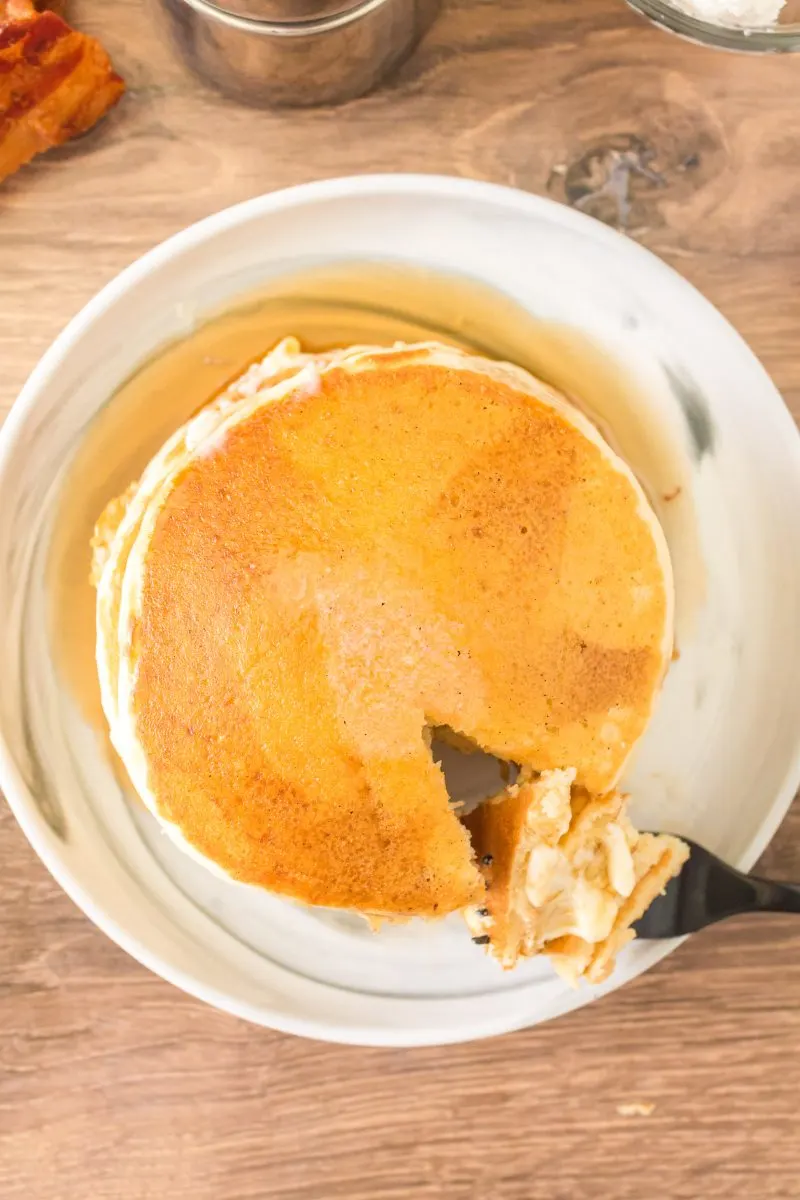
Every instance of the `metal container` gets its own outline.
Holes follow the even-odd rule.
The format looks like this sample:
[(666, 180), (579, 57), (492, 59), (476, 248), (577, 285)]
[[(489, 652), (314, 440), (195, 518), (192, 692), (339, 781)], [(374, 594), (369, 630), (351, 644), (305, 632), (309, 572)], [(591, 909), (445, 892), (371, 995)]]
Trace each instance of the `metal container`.
[(344, 12), (358, 7), (360, 0), (208, 0), (213, 6), (224, 11), (262, 21), (271, 21), (289, 23), (317, 19)]
[(310, 106), (342, 102), (367, 93), (408, 55), (435, 15), (440, 0), (192, 0), (162, 0), (180, 54), (192, 69), (229, 95), (251, 105)]

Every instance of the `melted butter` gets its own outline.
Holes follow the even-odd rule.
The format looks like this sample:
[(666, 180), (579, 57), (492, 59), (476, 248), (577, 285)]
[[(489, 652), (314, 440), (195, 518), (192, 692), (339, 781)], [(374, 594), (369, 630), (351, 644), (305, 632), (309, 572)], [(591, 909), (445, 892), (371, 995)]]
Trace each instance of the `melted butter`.
[(91, 537), (96, 520), (108, 501), (126, 488), (175, 429), (285, 335), (297, 335), (306, 351), (320, 351), (348, 345), (436, 340), (520, 365), (569, 395), (590, 416), (637, 473), (658, 507), (661, 499), (684, 488), (686, 468), (680, 448), (666, 436), (654, 437), (648, 404), (642, 403), (642, 385), (614, 359), (573, 328), (537, 319), (507, 296), (470, 280), (409, 267), (349, 263), (283, 277), (230, 310), (214, 315), (187, 336), (162, 347), (125, 381), (94, 420), (69, 469), (60, 500), (48, 566), (52, 644), (59, 670), (86, 718), (105, 732), (95, 665), (95, 593), (89, 582)]

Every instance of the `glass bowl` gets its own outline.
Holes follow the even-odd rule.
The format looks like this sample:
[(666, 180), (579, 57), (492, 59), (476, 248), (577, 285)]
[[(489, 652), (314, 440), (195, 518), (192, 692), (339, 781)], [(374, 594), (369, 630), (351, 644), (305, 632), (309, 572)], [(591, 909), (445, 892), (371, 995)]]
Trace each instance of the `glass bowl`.
[(766, 26), (748, 27), (721, 24), (704, 20), (685, 12), (667, 0), (626, 0), (630, 6), (656, 24), (696, 43), (734, 51), (757, 53), (787, 53), (800, 51), (800, 0), (788, 0), (778, 22)]

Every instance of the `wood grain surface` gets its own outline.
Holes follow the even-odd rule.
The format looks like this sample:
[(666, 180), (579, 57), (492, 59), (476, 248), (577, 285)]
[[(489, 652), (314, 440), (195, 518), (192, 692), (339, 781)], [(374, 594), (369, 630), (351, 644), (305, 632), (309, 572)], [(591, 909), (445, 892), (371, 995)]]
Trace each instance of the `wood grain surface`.
[[(547, 1026), (480, 1044), (418, 1051), (370, 1051), (313, 1044), (258, 1030), (202, 1006), (146, 972), (95, 929), (54, 885), (4, 807), (0, 812), (0, 1197), (4, 1200), (292, 1200), (434, 1198), (453, 1200), (774, 1200), (800, 1197), (797, 1063), (800, 1057), (800, 922), (772, 917), (706, 932), (619, 994)], [(139, 0), (74, 0), (68, 9), (75, 24), (102, 37), (130, 88), (121, 106), (90, 136), (37, 162), (0, 188), (0, 410), (7, 411), (27, 373), (58, 330), (99, 287), (146, 249), (183, 226), (230, 203), (288, 184), (345, 173), (400, 170), (446, 172), (510, 183), (577, 204), (616, 223), (678, 268), (742, 330), (800, 416), (800, 59), (738, 57), (693, 47), (647, 26), (616, 0), (452, 0), (414, 59), (382, 90), (339, 111), (247, 112), (188, 78), (166, 45), (155, 10)], [(800, 879), (800, 813), (796, 805), (766, 857), (774, 872)], [(650, 1116), (623, 1114), (632, 1102), (655, 1106)]]

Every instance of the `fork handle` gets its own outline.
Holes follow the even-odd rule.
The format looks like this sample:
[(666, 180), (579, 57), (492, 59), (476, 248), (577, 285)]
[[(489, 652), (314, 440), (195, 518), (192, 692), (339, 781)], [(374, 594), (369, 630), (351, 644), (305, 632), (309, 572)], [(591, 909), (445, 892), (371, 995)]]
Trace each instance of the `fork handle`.
[(785, 913), (800, 913), (800, 886), (789, 883), (781, 883), (752, 876), (747, 877), (754, 888), (752, 911), (776, 912)]
[(684, 889), (680, 895), (680, 932), (690, 932), (733, 916), (756, 912), (800, 913), (800, 887), (794, 884), (771, 880), (749, 875), (732, 868), (711, 856), (707, 857), (699, 874), (694, 880), (694, 886)]

